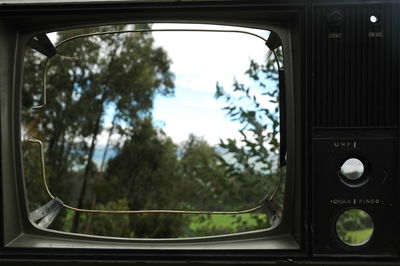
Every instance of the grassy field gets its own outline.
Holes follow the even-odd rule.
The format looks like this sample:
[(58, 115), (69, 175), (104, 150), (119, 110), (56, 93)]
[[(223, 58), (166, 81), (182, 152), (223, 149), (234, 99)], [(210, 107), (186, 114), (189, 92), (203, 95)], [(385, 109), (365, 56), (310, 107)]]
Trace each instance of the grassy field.
[(242, 214), (238, 215), (198, 215), (193, 217), (189, 225), (190, 235), (198, 236), (203, 235), (211, 235), (231, 233), (267, 228), (269, 225), (265, 214)]
[(351, 244), (359, 244), (364, 242), (370, 239), (373, 229), (363, 229), (365, 230), (351, 231), (346, 234), (346, 239), (351, 239)]

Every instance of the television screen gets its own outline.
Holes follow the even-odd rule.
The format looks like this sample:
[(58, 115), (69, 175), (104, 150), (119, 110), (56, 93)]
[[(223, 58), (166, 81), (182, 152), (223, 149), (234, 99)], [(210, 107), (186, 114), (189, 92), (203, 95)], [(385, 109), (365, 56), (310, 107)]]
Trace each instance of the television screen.
[[(278, 224), (282, 213), (286, 166), (286, 153), (281, 146), (282, 94), (279, 89), (279, 77), (284, 69), (282, 46), (269, 48), (266, 43), (271, 36), (271, 31), (264, 29), (204, 24), (153, 23), (104, 26), (53, 32), (46, 35), (57, 50), (57, 55), (50, 58), (32, 48), (27, 48), (24, 57), (21, 115), (21, 137), (24, 180), (31, 221), (40, 228), (81, 234), (130, 238), (184, 238), (222, 235), (267, 229)], [(36, 217), (39, 208), (56, 197), (63, 202), (61, 210)], [(268, 218), (263, 201), (267, 197), (276, 207), (276, 213)]]

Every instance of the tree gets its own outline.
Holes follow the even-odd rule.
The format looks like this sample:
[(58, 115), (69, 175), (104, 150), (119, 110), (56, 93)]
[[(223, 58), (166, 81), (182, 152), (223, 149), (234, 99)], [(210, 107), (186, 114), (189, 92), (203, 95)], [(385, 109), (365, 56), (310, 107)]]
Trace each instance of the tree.
[[(40, 71), (36, 74), (32, 73), (33, 69), (38, 69), (38, 65), (43, 64), (43, 59), (35, 55), (27, 57), (26, 67), (31, 74), (25, 75), (23, 122), (26, 124), (31, 137), (40, 137), (46, 144), (46, 166), (50, 182), (54, 193), (67, 201), (76, 203), (77, 208), (88, 207), (88, 196), (94, 194), (88, 187), (90, 177), (94, 175), (97, 166), (93, 161), (99, 135), (105, 130), (104, 125), (107, 114), (106, 110), (113, 106), (113, 126), (127, 131), (150, 112), (155, 94), (169, 95), (173, 94), (173, 76), (169, 69), (170, 62), (164, 50), (154, 46), (154, 41), (151, 34), (138, 33), (136, 34), (117, 34), (86, 38), (78, 38), (59, 47), (59, 52), (69, 57), (56, 57), (50, 61), (47, 76), (47, 95), (48, 103), (44, 109), (31, 115), (30, 108), (32, 103), (36, 104), (40, 101), (42, 76)], [(93, 31), (93, 29), (81, 29), (59, 33), (59, 38), (63, 39), (73, 36)], [(94, 31), (123, 30), (126, 26), (99, 27)], [(72, 230), (76, 231), (79, 226), (79, 213), (75, 216)], [(64, 189), (72, 186), (76, 189)], [(32, 85), (36, 86), (33, 91)]]
[[(220, 148), (211, 146), (203, 139), (192, 134), (180, 147), (180, 169), (183, 180), (185, 196), (184, 201), (187, 205), (186, 209), (199, 210), (220, 211), (224, 210), (229, 211), (239, 210), (243, 206), (243, 202), (232, 196), (232, 190), (239, 194), (244, 195), (241, 191), (236, 189), (240, 186), (232, 175), (226, 175), (227, 167), (221, 163), (221, 153)], [(259, 214), (231, 215), (208, 215), (190, 215), (190, 223), (186, 227), (185, 236), (190, 237), (195, 237), (233, 233), (265, 228), (267, 225), (265, 216)], [(237, 198), (242, 199), (240, 196)]]
[[(157, 209), (182, 209), (182, 191), (180, 186), (182, 183), (182, 179), (178, 172), (178, 162), (176, 154), (176, 147), (170, 138), (166, 136), (163, 132), (154, 128), (151, 117), (148, 117), (136, 124), (129, 133), (129, 136), (116, 156), (109, 160), (105, 176), (98, 184), (97, 191), (101, 191), (102, 196), (98, 198), (97, 202), (103, 206), (107, 206), (112, 202), (117, 202), (125, 199), (130, 210)], [(173, 235), (179, 235), (185, 222), (184, 218), (178, 215), (158, 214), (142, 214), (128, 217), (129, 219), (130, 236), (141, 237), (169, 237)], [(109, 224), (110, 220), (104, 220), (102, 224)], [(91, 225), (92, 231), (96, 231), (95, 225)], [(113, 233), (111, 227), (107, 234)], [(98, 230), (102, 230), (103, 226), (98, 226)], [(115, 230), (121, 230), (121, 228), (115, 228)]]
[(229, 205), (228, 207), (224, 205), (224, 197), (227, 187), (225, 177), (225, 170), (218, 160), (219, 155), (212, 146), (211, 146), (203, 139), (191, 134), (188, 139), (183, 144), (181, 148), (180, 170), (183, 180), (186, 185), (185, 192), (185, 202), (190, 209), (213, 210), (218, 210), (229, 209)]
[[(234, 93), (228, 94), (218, 85), (216, 99), (225, 99), (228, 117), (241, 123), (242, 140), (229, 139), (220, 143), (219, 147), (212, 147), (204, 140), (193, 135), (178, 148), (171, 139), (153, 125), (151, 114), (155, 95), (159, 94), (168, 96), (173, 94), (173, 76), (169, 70), (170, 60), (161, 48), (154, 47), (151, 34), (128, 34), (106, 35), (87, 38), (79, 38), (60, 47), (60, 52), (70, 57), (55, 57), (50, 63), (47, 76), (48, 88), (48, 103), (45, 109), (32, 114), (28, 108), (40, 101), (41, 67), (44, 59), (29, 51), (26, 68), (30, 72), (25, 76), (23, 104), (25, 108), (22, 117), (26, 135), (44, 140), (46, 156), (46, 167), (52, 192), (70, 205), (80, 208), (124, 210), (160, 209), (195, 210), (239, 210), (253, 207), (267, 194), (271, 194), (279, 175), (278, 161), (279, 149), (279, 109), (264, 106), (254, 92), (255, 88), (234, 82)], [(251, 215), (256, 224), (251, 225), (240, 215), (229, 218), (233, 225), (220, 228), (212, 224), (213, 216), (199, 217), (209, 223), (195, 232), (188, 232), (193, 216), (161, 214), (123, 215), (115, 216), (111, 214), (81, 214), (67, 211), (62, 213), (53, 226), (57, 229), (91, 234), (136, 237), (171, 237), (226, 233), (265, 227), (266, 221), (257, 214)], [(277, 79), (273, 61), (269, 58), (265, 67), (252, 61), (247, 73), (274, 105), (278, 103), (278, 89), (262, 82)], [(31, 191), (40, 192), (41, 181), (37, 150), (27, 144), (28, 149), (24, 147), (25, 167), (30, 176), (39, 176), (27, 182)], [(49, 200), (45, 193), (31, 194), (32, 206), (37, 207)], [(59, 34), (62, 39), (92, 30), (82, 29)], [(112, 140), (114, 132), (118, 133), (119, 139)], [(111, 28), (98, 28), (103, 31)]]
[[(237, 186), (230, 189), (231, 197), (236, 199), (237, 204), (244, 207), (259, 201), (267, 195), (272, 195), (280, 179), (281, 172), (279, 162), (279, 131), (280, 127), (279, 120), (279, 89), (277, 85), (278, 81), (278, 71), (275, 58), (271, 52), (266, 61), (266, 65), (260, 65), (251, 60), (249, 68), (246, 73), (257, 85), (253, 87), (234, 82), (232, 94), (226, 93), (221, 86), (217, 84), (215, 96), (218, 99), (222, 98), (227, 104), (223, 109), (227, 111), (227, 116), (234, 121), (239, 121), (243, 127), (239, 130), (242, 137), (240, 141), (233, 139), (221, 140), (219, 146), (230, 156), (221, 156), (220, 160), (227, 169), (226, 173), (227, 177), (234, 180), (233, 183)], [(277, 199), (282, 204), (283, 196), (283, 187), (281, 184)], [(283, 60), (281, 50), (277, 50), (276, 52), (281, 65)], [(267, 97), (272, 106), (267, 106), (261, 102), (266, 100)], [(262, 91), (256, 91), (256, 88), (261, 88)], [(263, 95), (262, 101), (258, 98)], [(229, 160), (225, 159), (228, 157), (232, 159)]]

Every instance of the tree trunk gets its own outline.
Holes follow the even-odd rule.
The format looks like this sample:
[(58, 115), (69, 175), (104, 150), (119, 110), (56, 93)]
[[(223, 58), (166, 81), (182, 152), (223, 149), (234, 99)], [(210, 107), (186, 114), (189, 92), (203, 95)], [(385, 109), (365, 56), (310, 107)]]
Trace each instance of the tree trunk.
[[(83, 178), (83, 182), (81, 190), (78, 201), (78, 205), (77, 208), (82, 208), (83, 206), (84, 200), (86, 193), (87, 188), (88, 178), (90, 172), (91, 164), (93, 157), (96, 144), (97, 135), (99, 134), (100, 126), (101, 119), (103, 112), (101, 112), (96, 121), (95, 128), (94, 126), (93, 136), (90, 148), (87, 162)], [(80, 216), (80, 212), (76, 212), (74, 218), (72, 228), (72, 232), (77, 232), (78, 228), (79, 228)], [(101, 102), (103, 103), (105, 99), (104, 95), (103, 98)]]
[[(101, 165), (99, 171), (100, 169), (100, 174), (102, 178), (104, 175), (104, 174), (103, 170), (107, 153), (111, 137), (113, 133), (114, 127), (115, 125), (116, 115), (114, 115), (108, 137), (107, 141), (103, 155)], [(93, 193), (93, 197), (90, 205), (90, 209), (94, 209), (96, 205), (97, 195), (97, 191), (94, 191)], [(92, 216), (89, 216), (85, 226), (84, 232), (87, 233), (89, 232), (92, 219)]]
[(113, 133), (114, 127), (115, 126), (116, 114), (115, 114), (113, 118), (112, 123), (107, 140), (103, 155), (102, 160), (100, 167), (100, 172), (103, 172), (104, 168), (105, 161), (108, 150), (109, 145), (111, 137)]

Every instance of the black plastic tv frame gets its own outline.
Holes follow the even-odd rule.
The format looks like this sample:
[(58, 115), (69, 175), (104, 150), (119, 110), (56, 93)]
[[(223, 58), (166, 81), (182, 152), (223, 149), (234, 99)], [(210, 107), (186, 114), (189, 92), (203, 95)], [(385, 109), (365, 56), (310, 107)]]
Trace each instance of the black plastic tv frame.
[[(220, 265), (241, 263), (252, 264), (400, 265), (400, 197), (399, 157), (400, 21), (400, 1), (310, 1), (292, 0), (239, 1), (184, 1), (72, 1), (0, 1), (0, 54), (1, 148), (1, 223), (0, 265), (87, 265), (112, 264), (116, 265), (137, 264), (150, 265), (183, 263)], [(128, 241), (57, 234), (35, 228), (29, 220), (21, 166), (20, 127), (19, 112), (20, 108), (23, 53), (32, 37), (42, 33), (86, 26), (138, 22), (174, 22), (234, 25), (270, 29), (282, 38), (285, 56), (285, 97), (288, 161), (288, 177), (282, 223), (275, 229), (262, 233), (188, 240), (167, 240), (153, 242), (142, 240)], [(374, 233), (365, 245), (347, 246), (339, 240), (335, 231), (336, 220), (343, 211), (354, 208), (363, 210), (370, 214), (374, 224)], [(356, 181), (343, 179), (339, 172), (340, 167), (347, 158), (357, 158), (363, 162), (365, 169), (363, 176)], [(371, 15), (378, 20), (371, 22)]]

